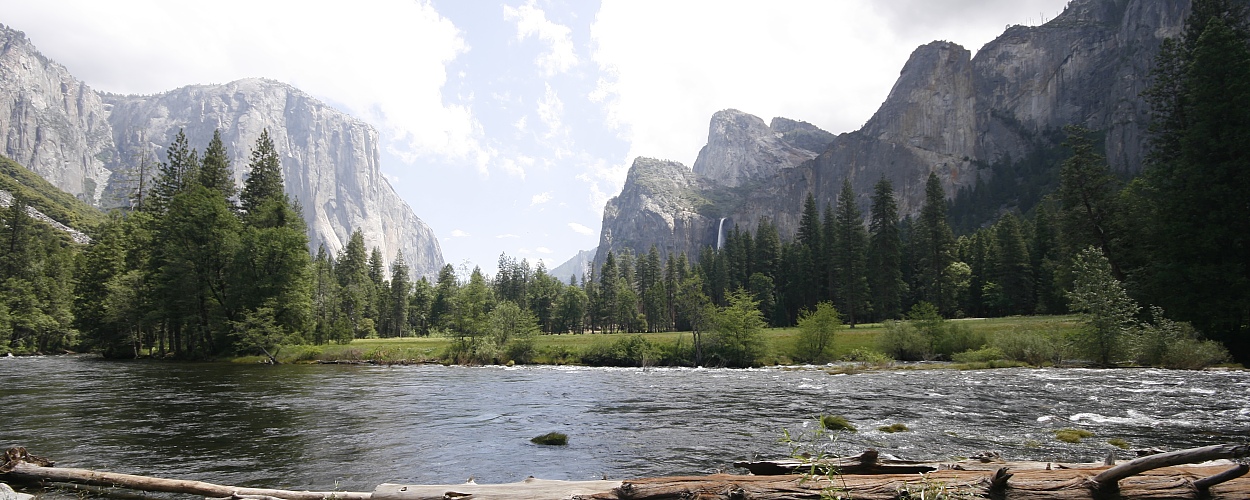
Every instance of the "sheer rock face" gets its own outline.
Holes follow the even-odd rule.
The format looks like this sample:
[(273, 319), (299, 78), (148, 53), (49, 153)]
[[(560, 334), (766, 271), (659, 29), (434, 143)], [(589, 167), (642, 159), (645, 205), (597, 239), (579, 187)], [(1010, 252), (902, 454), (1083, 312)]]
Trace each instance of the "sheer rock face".
[(241, 185), (251, 151), (262, 130), (267, 129), (282, 160), (286, 193), (301, 204), (308, 225), (311, 250), (323, 244), (334, 254), (346, 244), (352, 230), (360, 229), (368, 247), (379, 247), (388, 265), (401, 250), (414, 276), (436, 276), (443, 263), (442, 252), (431, 229), (417, 217), (383, 177), (379, 167), (378, 133), (371, 126), (332, 108), (294, 87), (270, 80), (246, 79), (223, 85), (195, 85), (151, 96), (125, 96), (97, 93), (68, 74), (67, 69), (41, 56), (21, 33), (0, 26), (0, 131), (5, 134), (5, 154), (39, 174), (57, 187), (104, 208), (126, 204), (126, 194), (137, 187), (141, 163), (148, 163), (148, 179), (154, 164), (165, 159), (165, 150), (180, 129), (184, 129), (191, 146), (202, 151), (218, 128), (229, 151), (235, 178)]
[(389, 263), (400, 250), (415, 275), (434, 277), (444, 262), (435, 236), (395, 192), (380, 173), (378, 135), (372, 127), (330, 107), (289, 85), (262, 79), (246, 79), (223, 85), (189, 86), (153, 96), (105, 96), (118, 149), (122, 157), (140, 157), (146, 150), (150, 157), (164, 157), (164, 149), (181, 128), (191, 144), (203, 149), (218, 129), (230, 154), (236, 180), (241, 186), (251, 152), (262, 131), (268, 130), (282, 161), (286, 193), (301, 204), (310, 229), (310, 244), (314, 250), (321, 244), (335, 254), (346, 244), (353, 229), (361, 230), (367, 247), (378, 246)]
[(105, 108), (99, 96), (85, 84), (76, 79), (62, 66), (42, 56), (22, 32), (0, 25), (0, 132), (3, 136), (3, 154), (36, 173), (63, 190), (80, 196), (90, 202), (98, 200), (110, 173), (106, 166), (115, 156), (111, 141), (112, 133)]
[(601, 237), (595, 260), (596, 268), (602, 264), (608, 250), (632, 249), (635, 255), (643, 255), (653, 243), (666, 255), (670, 252), (683, 252), (694, 256), (708, 240), (715, 241), (715, 234), (709, 234), (710, 228), (718, 221), (697, 213), (694, 198), (698, 182), (693, 172), (679, 162), (638, 157), (631, 166), (622, 193), (607, 202), (604, 213)]
[[(950, 42), (934, 42), (915, 49), (886, 100), (862, 129), (815, 142), (827, 146), (813, 150), (813, 141), (801, 142), (792, 121), (777, 118), (770, 127), (731, 110), (715, 115), (708, 145), (701, 152), (694, 170), (698, 178), (686, 198), (708, 202), (697, 208), (710, 216), (693, 220), (686, 234), (703, 235), (701, 240), (683, 244), (692, 257), (700, 247), (715, 245), (720, 216), (751, 231), (762, 216), (771, 219), (784, 239), (795, 235), (804, 200), (810, 192), (821, 207), (834, 203), (844, 179), (849, 179), (866, 216), (873, 185), (882, 178), (892, 181), (901, 214), (910, 215), (920, 212), (927, 175), (936, 173), (950, 196), (991, 173), (976, 166), (1003, 159), (1019, 158), (1041, 146), (1053, 146), (1063, 125), (1078, 124), (1105, 134), (1106, 156), (1115, 170), (1140, 171), (1145, 151), (1149, 108), (1142, 98), (1161, 40), (1179, 34), (1190, 5), (1188, 0), (1073, 0), (1059, 17), (1039, 27), (1012, 26), (973, 55), (966, 49)], [(622, 210), (637, 203), (625, 201), (637, 191), (628, 181), (605, 215), (600, 253), (629, 247), (638, 254), (668, 238), (672, 225), (657, 225), (651, 237), (607, 238), (622, 231), (613, 223), (639, 218)], [(784, 160), (795, 157), (787, 147), (821, 153), (810, 160), (788, 166)], [(694, 213), (693, 202), (684, 208)]]
[[(708, 142), (700, 152), (693, 166), (693, 172), (702, 179), (725, 186), (734, 187), (750, 181), (769, 178), (782, 169), (792, 167), (815, 157), (817, 153), (791, 144), (758, 117), (736, 110), (731, 109), (716, 112), (711, 119)], [(802, 127), (797, 122), (786, 120), (783, 126), (792, 131)]]

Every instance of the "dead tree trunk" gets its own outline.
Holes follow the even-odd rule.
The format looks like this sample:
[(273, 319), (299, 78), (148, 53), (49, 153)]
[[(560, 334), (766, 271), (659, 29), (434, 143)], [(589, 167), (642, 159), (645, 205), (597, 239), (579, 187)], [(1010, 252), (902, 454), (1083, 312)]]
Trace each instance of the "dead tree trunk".
[(1250, 499), (1250, 480), (1243, 476), (1250, 467), (1230, 463), (1181, 466), (1186, 463), (1250, 456), (1250, 446), (1221, 445), (1144, 457), (1115, 467), (1090, 465), (1067, 467), (1043, 463), (1022, 463), (936, 464), (932, 472), (899, 472), (924, 466), (920, 463), (893, 463), (897, 468), (878, 465), (876, 452), (840, 459), (844, 466), (865, 471), (854, 475), (836, 470), (825, 475), (738, 476), (726, 475), (657, 478), (620, 481), (547, 481), (532, 479), (512, 484), (427, 486), (384, 484), (371, 493), (333, 492), (310, 492), (230, 487), (195, 481), (184, 481), (44, 466), (21, 450), (7, 453), (8, 462), (0, 466), (0, 480), (52, 481), (156, 491), (253, 500), (360, 500), (511, 499), (516, 500), (561, 499), (634, 500), (664, 499), (789, 500), (836, 497), (876, 500), (928, 498), (987, 498), (999, 500), (1218, 499)]
[(270, 498), (288, 500), (369, 500), (372, 493), (348, 492), (316, 492), (234, 487), (196, 481), (166, 479), (134, 475), (95, 471), (83, 469), (51, 467), (51, 462), (28, 454), (25, 449), (20, 447), (8, 450), (4, 455), (5, 461), (0, 466), (0, 479), (24, 482), (63, 482), (108, 487), (117, 487), (145, 491), (191, 494), (206, 497), (248, 499)]

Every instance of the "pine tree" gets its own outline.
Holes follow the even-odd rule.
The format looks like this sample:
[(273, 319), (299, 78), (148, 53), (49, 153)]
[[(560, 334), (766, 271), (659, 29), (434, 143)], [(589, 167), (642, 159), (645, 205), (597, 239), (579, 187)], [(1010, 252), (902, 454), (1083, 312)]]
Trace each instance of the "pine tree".
[(595, 315), (600, 319), (595, 323), (607, 328), (609, 332), (615, 332), (618, 325), (614, 320), (617, 309), (619, 288), (617, 284), (619, 277), (617, 268), (616, 257), (610, 249), (600, 270), (598, 287), (600, 303)]
[(1202, 331), (1227, 343), (1234, 355), (1243, 360), (1250, 357), (1250, 263), (1244, 257), (1250, 254), (1250, 206), (1243, 201), (1250, 190), (1250, 169), (1246, 169), (1246, 158), (1250, 158), (1250, 35), (1244, 2), (1229, 0), (1195, 0), (1181, 40), (1170, 44), (1157, 61), (1155, 83), (1147, 94), (1153, 110), (1151, 153), (1145, 179), (1145, 208), (1150, 212), (1136, 232), (1150, 235), (1133, 277), (1140, 277), (1145, 295), (1179, 319), (1190, 321)]
[(220, 193), (225, 199), (230, 200), (237, 194), (237, 190), (227, 150), (222, 141), (219, 130), (214, 130), (213, 137), (205, 150), (197, 178), (198, 183), (211, 191)]
[(936, 305), (942, 314), (949, 315), (953, 313), (955, 308), (956, 291), (947, 270), (954, 262), (955, 240), (946, 220), (946, 202), (943, 188), (936, 174), (931, 173), (926, 184), (926, 196), (913, 238), (916, 269), (914, 287), (918, 295), (918, 299)]
[(898, 221), (898, 210), (891, 182), (883, 177), (874, 187), (874, 194), (872, 200), (871, 218), (869, 226), (870, 236), (868, 255), (868, 276), (873, 308), (878, 319), (896, 319), (901, 317), (905, 283), (902, 278), (901, 252), (902, 244)]
[(855, 199), (855, 195), (849, 179), (844, 180), (838, 203), (832, 240), (836, 245), (833, 253), (835, 274), (838, 278), (836, 284), (837, 298), (848, 324), (853, 328), (857, 322), (869, 313), (869, 288), (867, 278), (867, 234), (864, 228), (862, 215)]
[[(826, 203), (823, 212), (821, 234), (822, 238), (820, 251), (813, 254), (813, 259), (817, 268), (823, 277), (820, 286), (820, 294), (817, 300), (827, 300), (840, 303), (838, 283), (841, 279), (836, 262), (841, 258), (837, 255), (839, 247), (836, 217), (835, 211), (830, 203)], [(815, 306), (814, 302), (808, 305), (809, 308)]]
[(409, 333), (407, 329), (410, 298), (412, 287), (410, 277), (410, 270), (403, 257), (401, 250), (391, 264), (391, 277), (387, 293), (386, 310), (383, 315), (384, 319), (382, 335), (386, 337), (405, 337)]
[(1091, 244), (1097, 246), (1110, 260), (1114, 274), (1122, 278), (1112, 246), (1113, 239), (1112, 230), (1118, 186), (1103, 156), (1095, 153), (1089, 130), (1078, 126), (1069, 126), (1064, 128), (1069, 137), (1064, 145), (1073, 151), (1072, 155), (1063, 162), (1060, 173), (1059, 195), (1061, 202), (1060, 220), (1063, 226), (1063, 237), (1070, 254)]
[(340, 252), (336, 259), (335, 271), (338, 279), (342, 314), (354, 338), (364, 338), (375, 333), (375, 327), (371, 318), (367, 316), (371, 297), (370, 290), (373, 284), (369, 277), (368, 261), (362, 234), (357, 230), (352, 233), (347, 244)]
[(1033, 296), (1033, 279), (1031, 271), (1031, 264), (1027, 246), (1020, 222), (1013, 214), (1009, 213), (1002, 217), (994, 227), (994, 233), (996, 237), (997, 255), (996, 267), (994, 273), (996, 283), (1001, 286), (1007, 303), (1005, 313), (1014, 315), (1029, 314), (1034, 310)]
[(781, 254), (781, 247), (780, 238), (775, 225), (766, 217), (761, 217), (757, 225), (755, 240), (755, 253), (754, 259), (756, 271), (776, 281), (779, 270)]
[(820, 214), (813, 196), (810, 192), (805, 201), (796, 239), (797, 246), (793, 254), (795, 268), (791, 269), (792, 277), (791, 286), (795, 286), (795, 301), (788, 301), (793, 312), (790, 316), (794, 318), (798, 310), (812, 307), (820, 300), (827, 276), (823, 267), (824, 237), (822, 231)]
[(248, 175), (244, 182), (244, 187), (240, 195), (240, 202), (241, 208), (245, 214), (252, 214), (267, 200), (274, 198), (283, 194), (283, 178), (281, 162), (266, 128), (258, 138), (250, 157)]
[(196, 178), (200, 166), (197, 151), (191, 148), (183, 130), (181, 128), (173, 141), (167, 150), (167, 162), (160, 164), (158, 173), (146, 204), (147, 208), (159, 214), (163, 214), (174, 196), (184, 191)]

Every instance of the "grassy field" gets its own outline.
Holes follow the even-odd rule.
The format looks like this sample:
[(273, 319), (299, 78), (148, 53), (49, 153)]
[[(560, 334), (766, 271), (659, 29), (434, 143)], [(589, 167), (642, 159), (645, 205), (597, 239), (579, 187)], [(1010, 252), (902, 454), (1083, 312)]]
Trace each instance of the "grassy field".
[[(277, 354), (280, 362), (354, 362), (403, 363), (440, 362), (452, 339), (440, 337), (417, 338), (359, 339), (347, 344), (286, 346)], [(662, 333), (630, 334), (618, 333), (614, 334), (540, 335), (537, 342), (537, 362), (556, 364), (577, 363), (581, 353), (629, 337), (640, 336), (653, 345), (671, 345), (679, 343), (689, 347), (693, 341), (691, 332), (666, 332)], [(1071, 331), (1077, 327), (1077, 316), (1030, 316), (1002, 318), (954, 320), (977, 333), (984, 333), (988, 342), (1001, 335), (1039, 334)], [(858, 349), (876, 351), (877, 338), (884, 330), (883, 324), (859, 324), (854, 329), (844, 327), (834, 336), (833, 357), (838, 360)], [(793, 364), (790, 353), (798, 332), (797, 328), (775, 328), (765, 330), (764, 337), (767, 353), (762, 359), (765, 365)], [(258, 362), (261, 357), (245, 357), (235, 359), (240, 362)]]

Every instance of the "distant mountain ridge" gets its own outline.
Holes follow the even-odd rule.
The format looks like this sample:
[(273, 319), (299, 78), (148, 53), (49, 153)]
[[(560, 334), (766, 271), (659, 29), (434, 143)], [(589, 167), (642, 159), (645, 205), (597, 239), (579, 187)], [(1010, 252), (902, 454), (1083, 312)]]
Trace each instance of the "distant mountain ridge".
[(580, 251), (570, 259), (550, 270), (548, 274), (566, 283), (570, 277), (574, 277), (580, 280), (589, 268), (589, 266), (593, 261), (598, 248)]
[(355, 229), (360, 229), (368, 247), (380, 247), (387, 265), (401, 250), (414, 275), (434, 277), (443, 264), (441, 249), (431, 229), (399, 197), (381, 173), (378, 132), (369, 125), (332, 108), (292, 86), (266, 79), (245, 79), (222, 85), (193, 85), (150, 96), (124, 96), (97, 92), (71, 75), (66, 68), (44, 57), (21, 32), (0, 25), (0, 131), (5, 137), (3, 154), (40, 175), (57, 187), (99, 207), (121, 206), (138, 177), (137, 163), (142, 159), (152, 163), (164, 160), (165, 150), (179, 129), (184, 129), (192, 146), (203, 151), (214, 129), (219, 129), (230, 154), (236, 180), (242, 180), (250, 152), (262, 130), (268, 129), (282, 160), (286, 192), (302, 206), (312, 249), (324, 244), (330, 252), (339, 252)]
[(805, 197), (812, 193), (819, 207), (834, 203), (844, 179), (849, 179), (865, 214), (874, 183), (883, 178), (892, 181), (902, 215), (916, 214), (922, 205), (926, 177), (935, 172), (949, 196), (991, 174), (990, 163), (1022, 158), (1042, 148), (1057, 146), (1056, 132), (1068, 124), (1080, 124), (1103, 135), (1107, 157), (1115, 170), (1140, 171), (1145, 151), (1149, 108), (1142, 97), (1162, 39), (1179, 34), (1190, 5), (1189, 0), (1073, 0), (1058, 17), (1039, 27), (1013, 26), (973, 54), (955, 43), (937, 41), (915, 49), (885, 101), (860, 130), (836, 135), (805, 126), (802, 143), (794, 133), (793, 120), (774, 118), (772, 128), (758, 118), (731, 109), (714, 114), (709, 127), (709, 140), (692, 169), (678, 163), (636, 158), (620, 195), (607, 202), (596, 263), (602, 263), (607, 251), (645, 253), (653, 244), (663, 252), (684, 252), (693, 257), (705, 246), (715, 246), (722, 225), (753, 230), (762, 216), (772, 220), (785, 240), (794, 237)]

